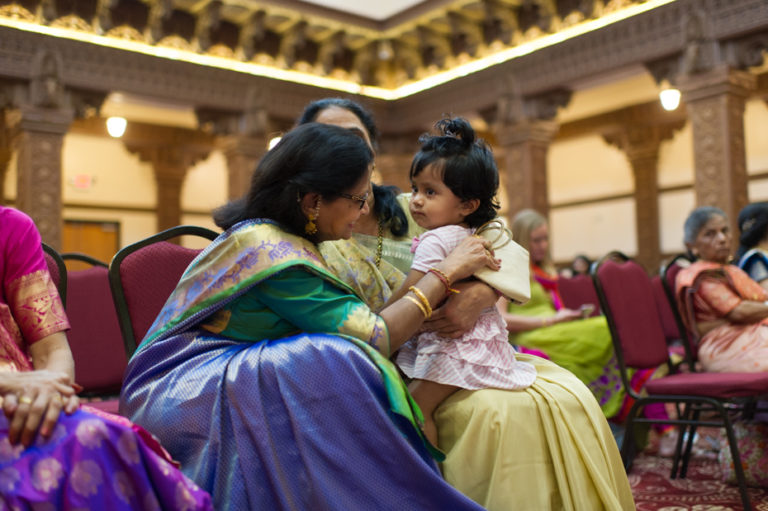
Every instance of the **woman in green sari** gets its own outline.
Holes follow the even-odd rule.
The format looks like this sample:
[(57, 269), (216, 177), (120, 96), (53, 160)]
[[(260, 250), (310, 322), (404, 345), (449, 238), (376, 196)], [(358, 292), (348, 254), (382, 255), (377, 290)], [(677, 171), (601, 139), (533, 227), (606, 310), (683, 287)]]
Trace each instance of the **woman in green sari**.
[[(377, 314), (330, 271), (316, 245), (323, 241), (349, 238), (360, 215), (366, 212), (372, 157), (371, 149), (358, 135), (339, 127), (310, 123), (289, 132), (260, 162), (246, 197), (222, 207), (213, 217), (225, 231), (192, 262), (128, 365), (121, 397), (121, 411), (159, 436), (187, 475), (212, 494), (216, 509), (436, 509), (480, 510), (477, 505), (443, 481), (432, 456), (441, 459), (441, 453), (425, 442), (419, 426), (421, 415), (388, 357), (419, 328), (447, 294), (445, 283), (433, 273), (422, 278), (410, 293)], [(482, 266), (499, 267), (483, 240), (468, 239), (436, 267), (452, 281), (466, 277)]]

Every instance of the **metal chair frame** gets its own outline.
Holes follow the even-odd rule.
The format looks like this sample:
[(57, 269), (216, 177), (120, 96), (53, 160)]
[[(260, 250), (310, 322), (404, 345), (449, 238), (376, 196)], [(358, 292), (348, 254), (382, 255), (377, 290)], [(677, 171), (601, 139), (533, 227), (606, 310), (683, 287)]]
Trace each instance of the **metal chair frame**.
[(48, 255), (54, 260), (59, 272), (59, 281), (56, 287), (59, 293), (63, 305), (66, 306), (67, 280), (67, 273), (66, 266), (59, 252), (49, 245), (43, 242), (41, 243), (43, 252)]
[(113, 298), (117, 312), (126, 353), (129, 358), (137, 348), (139, 340), (135, 338), (134, 328), (131, 319), (120, 273), (120, 265), (126, 257), (143, 248), (159, 242), (165, 241), (182, 236), (197, 236), (213, 241), (219, 234), (205, 227), (190, 225), (181, 225), (167, 229), (123, 248), (116, 253), (109, 265), (109, 280)]
[[(633, 390), (630, 383), (618, 326), (599, 276), (599, 270), (607, 260), (622, 262), (631, 262), (630, 258), (618, 251), (609, 253), (593, 265), (590, 272), (594, 281), (603, 312), (607, 319), (621, 373), (622, 380), (627, 393), (635, 400), (626, 419), (626, 429), (621, 448), (621, 453), (627, 472), (631, 468), (636, 449), (633, 432), (635, 424), (642, 423), (669, 424), (677, 426), (680, 436), (677, 442), (681, 442), (685, 429), (691, 428), (685, 453), (683, 455), (683, 467), (678, 477), (685, 477), (687, 468), (687, 459), (690, 455), (693, 435), (697, 426), (725, 428), (734, 465), (734, 469), (744, 510), (748, 511), (752, 509), (738, 447), (732, 424), (731, 415), (738, 413), (744, 416), (748, 416), (755, 411), (754, 405), (757, 395), (740, 398), (725, 399), (712, 396), (677, 394), (640, 395)], [(682, 417), (675, 419), (650, 419), (639, 416), (639, 412), (647, 405), (652, 403), (673, 403), (677, 406), (683, 405)], [(719, 420), (701, 420), (700, 415), (705, 412), (715, 412)], [(672, 365), (667, 356), (667, 362), (672, 371)], [(652, 293), (649, 279), (649, 293)], [(671, 477), (675, 477), (674, 471)]]

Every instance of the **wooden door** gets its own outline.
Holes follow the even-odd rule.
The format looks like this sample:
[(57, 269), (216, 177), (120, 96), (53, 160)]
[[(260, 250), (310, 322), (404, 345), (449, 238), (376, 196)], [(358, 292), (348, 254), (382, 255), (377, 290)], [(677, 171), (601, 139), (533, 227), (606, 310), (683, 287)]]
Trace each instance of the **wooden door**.
[[(119, 248), (119, 222), (65, 220), (62, 238), (62, 248), (61, 253), (76, 252), (85, 254), (108, 264)], [(67, 269), (72, 270), (77, 270), (89, 267), (87, 263), (76, 261), (67, 261)]]

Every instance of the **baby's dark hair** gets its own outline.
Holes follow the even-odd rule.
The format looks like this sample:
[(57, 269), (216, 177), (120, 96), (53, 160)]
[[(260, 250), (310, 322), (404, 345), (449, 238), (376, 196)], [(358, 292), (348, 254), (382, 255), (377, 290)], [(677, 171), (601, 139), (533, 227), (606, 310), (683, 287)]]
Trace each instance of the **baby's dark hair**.
[(421, 148), (414, 158), (410, 169), (409, 176), (411, 180), (418, 175), (428, 166), (433, 164), (436, 171), (441, 172), (444, 184), (462, 201), (477, 199), (481, 202), (478, 209), (465, 218), (465, 222), (471, 227), (477, 227), (496, 217), (499, 205), (495, 198), (499, 184), (498, 170), (490, 148), (482, 139), (476, 139), (475, 132), (467, 120), (459, 117), (442, 119), (435, 124), (436, 135), (425, 134), (420, 137)]

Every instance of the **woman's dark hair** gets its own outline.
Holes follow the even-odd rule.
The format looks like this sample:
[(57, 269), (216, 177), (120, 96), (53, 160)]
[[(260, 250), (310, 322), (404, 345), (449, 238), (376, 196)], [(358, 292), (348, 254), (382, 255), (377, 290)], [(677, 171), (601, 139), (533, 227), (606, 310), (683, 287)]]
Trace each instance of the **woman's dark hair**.
[(361, 122), (366, 130), (373, 146), (376, 150), (379, 134), (373, 116), (369, 111), (359, 104), (349, 99), (336, 97), (332, 98), (325, 98), (311, 102), (305, 108), (298, 120), (297, 125), (305, 124), (310, 122), (314, 122), (320, 113), (328, 108), (335, 107), (341, 108), (349, 111), (355, 115)]
[(478, 199), (480, 204), (476, 211), (465, 217), (465, 222), (471, 227), (477, 227), (496, 217), (499, 205), (495, 198), (499, 183), (498, 170), (490, 148), (483, 140), (475, 138), (475, 133), (468, 121), (462, 118), (445, 118), (436, 123), (437, 135), (424, 134), (420, 137), (421, 149), (415, 156), (410, 169), (409, 176), (411, 180), (431, 164), (435, 164), (435, 170), (442, 173), (442, 179), (446, 186), (462, 201)]
[(739, 241), (739, 246), (736, 253), (735, 261), (739, 261), (744, 254), (749, 250), (755, 247), (760, 242), (768, 237), (768, 202), (756, 202), (746, 206), (740, 211), (737, 219), (740, 232)]
[(571, 268), (575, 273), (576, 271), (576, 267), (575, 269), (576, 262), (580, 260), (586, 263), (587, 269), (587, 274), (589, 273), (589, 269), (592, 263), (591, 259), (587, 256), (584, 254), (577, 254), (576, 257), (575, 255), (571, 264)]
[(307, 192), (319, 193), (322, 198), (329, 201), (337, 198), (364, 177), (373, 158), (372, 151), (363, 139), (348, 130), (336, 126), (316, 123), (310, 123), (298, 127), (286, 134), (275, 147), (262, 158), (252, 176), (250, 188), (245, 197), (231, 202), (215, 210), (213, 216), (215, 223), (223, 229), (228, 229), (240, 221), (257, 218), (267, 218), (278, 221), (287, 231), (314, 240), (305, 234), (304, 227), (307, 221), (301, 209), (300, 200)]
[[(373, 214), (383, 225), (387, 226), (394, 236), (403, 237), (408, 231), (408, 221), (405, 213), (397, 200), (400, 191), (397, 187), (378, 185), (374, 183), (372, 187), (374, 198)], [(331, 107), (335, 107), (347, 110), (357, 117), (366, 130), (373, 147), (377, 147), (379, 135), (373, 116), (369, 111), (359, 104), (349, 99), (336, 97), (334, 98), (326, 98), (314, 101), (308, 104), (297, 121), (297, 125), (301, 125), (315, 121), (321, 112)]]

